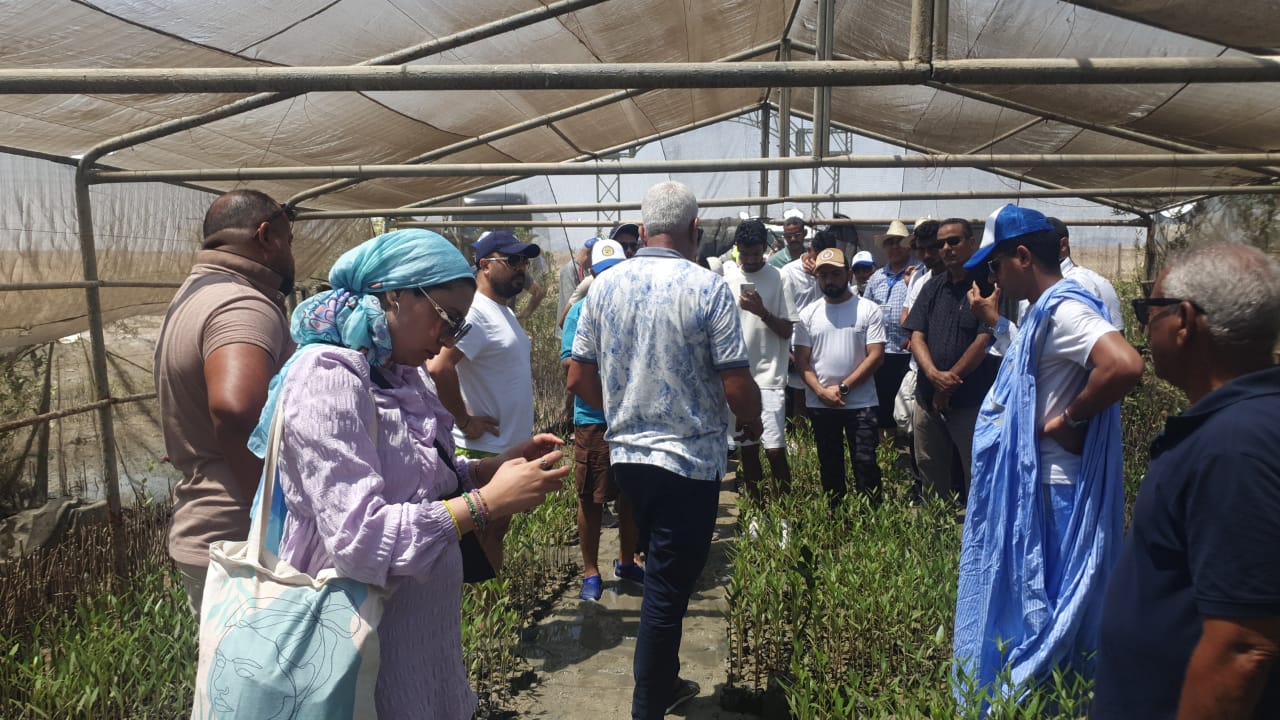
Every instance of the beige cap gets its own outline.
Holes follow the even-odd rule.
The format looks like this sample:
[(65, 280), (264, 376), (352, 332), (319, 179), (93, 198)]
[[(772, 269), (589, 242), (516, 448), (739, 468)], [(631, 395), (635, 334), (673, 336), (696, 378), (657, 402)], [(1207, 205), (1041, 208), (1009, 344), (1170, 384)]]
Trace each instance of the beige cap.
[(884, 238), (895, 237), (904, 238), (908, 236), (908, 232), (904, 223), (899, 220), (893, 220), (889, 226)]
[(817, 257), (814, 266), (815, 270), (824, 266), (835, 266), (843, 269), (847, 267), (844, 253), (839, 248), (828, 248), (821, 251)]

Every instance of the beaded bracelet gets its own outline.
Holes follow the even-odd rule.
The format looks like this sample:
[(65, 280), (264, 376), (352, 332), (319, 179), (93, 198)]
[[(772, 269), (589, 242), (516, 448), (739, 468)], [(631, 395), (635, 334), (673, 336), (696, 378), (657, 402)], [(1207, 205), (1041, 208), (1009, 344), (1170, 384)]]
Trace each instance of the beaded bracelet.
[(485, 524), (489, 524), (492, 520), (492, 515), (490, 507), (478, 488), (473, 491), (476, 497), (484, 518)]
[(456, 515), (449, 505), (447, 501), (440, 501), (444, 506), (448, 512), (452, 520), (456, 530), (460, 541), (462, 537), (462, 532)]
[(474, 523), (477, 529), (483, 530), (486, 524), (471, 495), (473, 493), (469, 492), (462, 495), (469, 508)]

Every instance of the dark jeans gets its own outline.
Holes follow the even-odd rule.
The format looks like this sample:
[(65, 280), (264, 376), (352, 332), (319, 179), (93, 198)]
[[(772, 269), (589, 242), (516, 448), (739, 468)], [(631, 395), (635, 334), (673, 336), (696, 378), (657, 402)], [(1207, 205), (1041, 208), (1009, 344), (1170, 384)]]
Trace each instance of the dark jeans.
[(613, 465), (614, 475), (621, 489), (631, 501), (635, 518), (642, 537), (648, 537), (642, 607), (633, 665), (635, 688), (633, 693), (632, 716), (634, 720), (661, 719), (672, 699), (678, 672), (683, 619), (696, 582), (707, 561), (718, 508), (719, 482), (692, 480), (653, 465), (618, 463)]
[(821, 483), (833, 505), (838, 504), (847, 491), (844, 448), (846, 440), (850, 449), (855, 485), (858, 492), (870, 494), (874, 500), (878, 495), (881, 482), (881, 472), (876, 459), (878, 436), (876, 407), (855, 409), (809, 408), (820, 466)]
[(877, 416), (879, 429), (895, 429), (897, 425), (893, 418), (894, 402), (905, 375), (909, 367), (911, 356), (905, 353), (885, 353), (883, 357), (883, 363), (874, 375), (878, 403)]

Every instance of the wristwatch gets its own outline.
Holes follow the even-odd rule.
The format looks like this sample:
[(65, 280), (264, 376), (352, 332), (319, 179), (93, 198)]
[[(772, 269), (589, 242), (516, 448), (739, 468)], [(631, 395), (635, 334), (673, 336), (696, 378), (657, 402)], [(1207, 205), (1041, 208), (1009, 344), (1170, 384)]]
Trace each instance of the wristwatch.
[(1067, 409), (1064, 409), (1061, 416), (1065, 425), (1072, 430), (1078, 430), (1086, 427), (1089, 421), (1087, 419), (1083, 420), (1076, 420), (1072, 418)]
[(838, 385), (838, 391), (841, 397), (844, 397), (848, 395), (851, 389), (843, 382)]

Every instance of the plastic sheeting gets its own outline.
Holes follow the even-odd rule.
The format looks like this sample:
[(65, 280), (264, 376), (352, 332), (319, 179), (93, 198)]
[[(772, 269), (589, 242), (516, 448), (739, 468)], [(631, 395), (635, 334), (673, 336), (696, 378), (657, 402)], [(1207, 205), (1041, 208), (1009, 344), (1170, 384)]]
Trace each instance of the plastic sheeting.
[[(214, 195), (183, 187), (155, 184), (96, 186), (91, 189), (98, 253), (99, 278), (119, 282), (182, 282), (201, 243), (201, 222)], [(74, 195), (74, 167), (40, 159), (0, 153), (0, 284), (83, 280)], [(0, 348), (41, 343), (88, 328), (84, 289), (0, 291)], [(369, 220), (341, 220), (297, 224), (294, 248), (299, 285), (327, 276), (328, 267), (344, 249), (373, 235)], [(104, 288), (100, 289), (105, 321), (143, 314), (164, 312), (174, 291), (170, 288)]]
[[(0, 11), (0, 67), (230, 67), (353, 64), (539, 7), (539, 0), (282, 0), (267, 7), (244, 0), (199, 3), (188, 0), (8, 0)], [(1183, 85), (983, 86), (984, 98), (962, 97), (949, 87), (846, 87), (833, 90), (832, 121), (913, 147), (939, 152), (1131, 153), (1167, 149), (1167, 143), (1225, 152), (1276, 151), (1280, 96), (1278, 84)], [(611, 93), (607, 91), (461, 91), (304, 94), (112, 154), (101, 162), (123, 169), (191, 169), (215, 167), (397, 163)], [(1227, 12), (1207, 13), (1201, 3), (1160, 0), (1091, 0), (1073, 4), (1043, 0), (959, 0), (949, 3), (945, 58), (983, 58), (1218, 56), (1275, 46), (1280, 9), (1272, 0), (1241, 0)], [(422, 59), (415, 64), (471, 64), (713, 61), (787, 38), (800, 45), (815, 45), (818, 3), (808, 0), (636, 0), (598, 5)], [(780, 97), (778, 89), (658, 90), (465, 150), (442, 154), (440, 162), (559, 161), (616, 147)], [(219, 94), (0, 95), (0, 146), (70, 159), (115, 136), (218, 108), (243, 96)], [(94, 210), (105, 280), (181, 279), (208, 196), (172, 186), (95, 186)], [(0, 271), (8, 282), (79, 279), (70, 169), (5, 158), (1, 177), (0, 246), (12, 258)], [(909, 50), (910, 0), (841, 0), (836, 4), (835, 53), (858, 59), (903, 59)], [(1004, 168), (1025, 182), (1070, 187), (1241, 184), (1273, 177), (1263, 172), (1233, 169), (1045, 168)], [(459, 195), (494, 182), (493, 177), (370, 180), (305, 202), (317, 210), (388, 207)], [(0, 343), (46, 338), (84, 325), (81, 291), (49, 291), (23, 297), (4, 293)], [(298, 249), (304, 276), (323, 266), (319, 258), (367, 236), (364, 224), (308, 225)], [(108, 318), (162, 307), (167, 290), (103, 290)], [(252, 183), (283, 201), (323, 181)], [(902, 191), (929, 189), (936, 179), (931, 173), (903, 172)], [(802, 87), (792, 91), (795, 110), (809, 113), (814, 92)], [(743, 194), (743, 181), (706, 182), (707, 191)], [(1129, 200), (1135, 209), (1163, 207), (1175, 198)], [(1114, 138), (1105, 128), (1122, 128), (1152, 139)], [(1034, 123), (1040, 112), (1059, 118)]]

